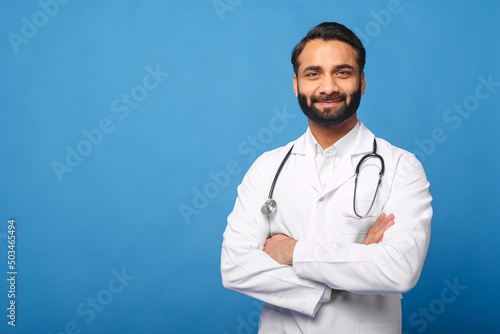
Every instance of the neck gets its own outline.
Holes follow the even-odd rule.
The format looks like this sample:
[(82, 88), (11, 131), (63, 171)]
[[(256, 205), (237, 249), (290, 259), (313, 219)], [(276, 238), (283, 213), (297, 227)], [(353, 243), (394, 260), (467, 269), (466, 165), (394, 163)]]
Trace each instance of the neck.
[(334, 144), (343, 137), (351, 130), (353, 129), (357, 121), (356, 112), (350, 118), (339, 124), (329, 126), (325, 126), (319, 125), (308, 119), (309, 127), (313, 135), (320, 146), (324, 149), (328, 148)]

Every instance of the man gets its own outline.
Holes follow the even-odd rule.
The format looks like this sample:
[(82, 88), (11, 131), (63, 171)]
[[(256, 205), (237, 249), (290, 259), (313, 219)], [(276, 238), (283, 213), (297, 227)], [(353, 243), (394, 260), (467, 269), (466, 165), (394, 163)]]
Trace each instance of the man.
[[(265, 153), (253, 164), (238, 189), (238, 197), (233, 211), (229, 216), (222, 249), (221, 269), (224, 286), (264, 301), (259, 324), (259, 333), (401, 333), (401, 294), (411, 289), (419, 278), (429, 243), (432, 212), (429, 185), (422, 167), (414, 155), (395, 147), (373, 135), (357, 118), (356, 112), (365, 89), (364, 71), (365, 51), (361, 41), (348, 29), (339, 23), (322, 23), (311, 30), (292, 52), (292, 63), (294, 68), (293, 87), (301, 108), (308, 118), (308, 129), (302, 137), (284, 147)], [(277, 183), (271, 196), (277, 203), (277, 209), (268, 215), (269, 211), (261, 208), (275, 179)]]

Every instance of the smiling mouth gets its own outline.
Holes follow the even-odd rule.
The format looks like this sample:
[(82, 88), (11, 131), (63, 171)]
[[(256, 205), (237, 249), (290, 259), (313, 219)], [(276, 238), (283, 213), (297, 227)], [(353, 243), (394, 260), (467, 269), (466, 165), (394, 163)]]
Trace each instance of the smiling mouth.
[(324, 107), (332, 107), (336, 106), (342, 102), (344, 100), (340, 99), (333, 99), (335, 100), (322, 101), (318, 101), (314, 102)]

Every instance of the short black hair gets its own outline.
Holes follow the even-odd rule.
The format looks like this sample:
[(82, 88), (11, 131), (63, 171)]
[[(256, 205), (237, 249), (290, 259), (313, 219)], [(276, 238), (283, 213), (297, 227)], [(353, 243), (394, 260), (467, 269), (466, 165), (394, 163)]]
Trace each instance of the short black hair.
[(305, 37), (297, 44), (292, 53), (291, 60), (295, 74), (298, 75), (298, 57), (308, 42), (312, 40), (319, 39), (326, 41), (332, 41), (336, 40), (344, 42), (352, 46), (355, 50), (357, 54), (357, 61), (360, 70), (360, 74), (363, 72), (365, 64), (366, 52), (362, 43), (358, 37), (349, 29), (343, 25), (335, 22), (324, 22), (311, 29)]

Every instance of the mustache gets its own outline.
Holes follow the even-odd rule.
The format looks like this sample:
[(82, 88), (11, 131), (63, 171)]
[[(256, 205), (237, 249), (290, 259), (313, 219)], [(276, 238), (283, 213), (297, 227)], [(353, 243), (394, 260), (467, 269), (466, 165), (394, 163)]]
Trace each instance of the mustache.
[(346, 94), (336, 93), (335, 94), (325, 95), (320, 95), (319, 97), (313, 96), (311, 97), (311, 101), (312, 103), (319, 102), (324, 102), (338, 100), (345, 100), (346, 98)]

